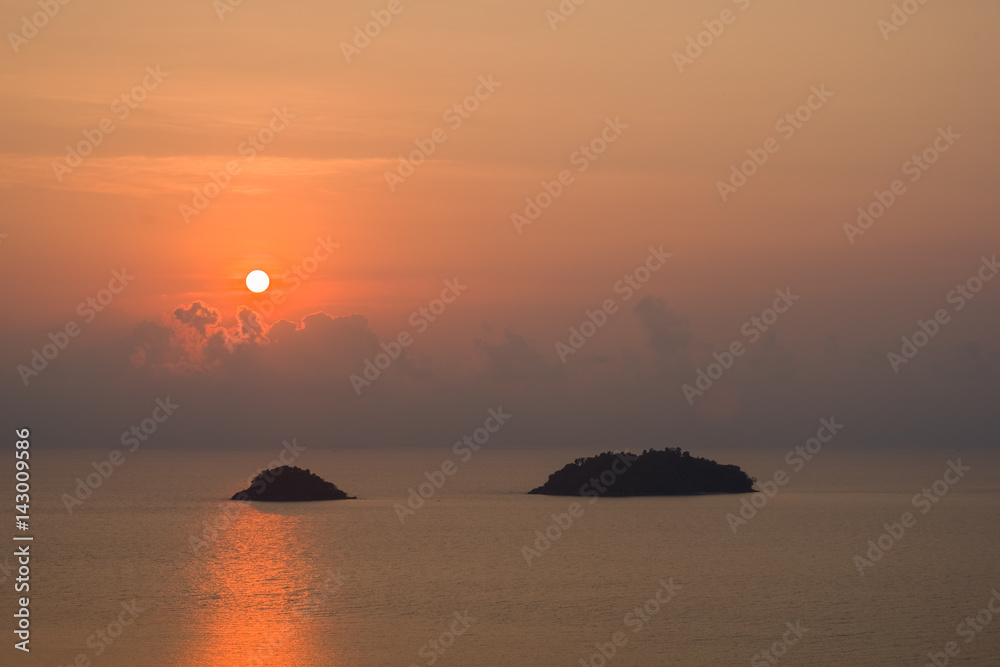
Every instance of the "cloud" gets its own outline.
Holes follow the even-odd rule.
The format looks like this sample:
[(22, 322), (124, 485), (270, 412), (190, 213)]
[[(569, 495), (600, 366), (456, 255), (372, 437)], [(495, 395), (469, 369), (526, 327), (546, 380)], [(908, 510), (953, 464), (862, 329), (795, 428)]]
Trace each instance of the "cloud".
[(172, 366), (181, 360), (181, 350), (175, 346), (174, 332), (171, 328), (147, 320), (136, 325), (132, 331), (129, 341), (131, 348), (131, 362), (137, 366)]
[[(359, 315), (334, 317), (324, 312), (318, 312), (306, 316), (297, 324), (281, 319), (263, 332), (256, 354), (259, 363), (284, 365), (290, 370), (312, 376), (334, 373), (344, 374), (350, 372), (367, 357), (373, 356), (379, 352), (380, 339), (370, 328), (366, 317)], [(339, 377), (335, 379), (347, 383), (346, 377)]]
[(176, 308), (173, 312), (174, 317), (177, 321), (190, 326), (205, 336), (207, 326), (216, 324), (219, 320), (219, 313), (217, 310), (205, 307), (201, 302), (196, 302), (187, 308), (181, 307)]
[(562, 367), (548, 361), (544, 355), (533, 346), (532, 342), (510, 330), (505, 330), (503, 340), (495, 343), (478, 339), (474, 340), (473, 347), (485, 362), (485, 372), (488, 377), (499, 381), (538, 380), (554, 379), (562, 374)]
[(687, 320), (670, 309), (664, 300), (651, 296), (646, 296), (636, 304), (633, 310), (647, 336), (648, 345), (656, 354), (669, 357), (688, 357), (687, 353), (695, 342), (695, 338), (689, 327)]
[(746, 353), (750, 372), (747, 380), (749, 388), (764, 381), (779, 386), (791, 382), (795, 375), (795, 358), (792, 352), (779, 342), (779, 336), (773, 331), (765, 332), (760, 341)]
[(282, 369), (291, 375), (315, 376), (336, 369), (343, 372), (379, 351), (379, 337), (369, 329), (367, 318), (359, 315), (336, 317), (320, 312), (308, 315), (298, 324), (283, 319), (268, 327), (260, 322), (252, 309), (240, 306), (233, 326), (224, 326), (219, 311), (199, 301), (186, 306), (178, 306), (173, 312), (172, 327), (146, 321), (135, 326), (129, 339), (133, 364), (178, 372), (207, 371), (213, 368), (224, 373), (254, 365), (273, 370)]
[(247, 306), (239, 306), (237, 313), (237, 319), (240, 325), (239, 330), (239, 334), (248, 341), (257, 341), (262, 339), (264, 335), (264, 331), (263, 326), (255, 312)]
[[(349, 380), (388, 345), (361, 315), (336, 316), (317, 311), (297, 321), (280, 320), (269, 325), (220, 311), (204, 301), (183, 304), (164, 313), (163, 320), (123, 323), (75, 341), (26, 389), (14, 372), (2, 386), (4, 395), (26, 422), (45, 423), (51, 441), (75, 442), (81, 432), (112, 440), (148, 411), (155, 398), (168, 396), (185, 406), (157, 438), (157, 446), (247, 447), (296, 436), (316, 447), (442, 446), (453, 442), (486, 408), (501, 405), (516, 416), (503, 438), (524, 447), (556, 442), (586, 451), (609, 446), (653, 446), (665, 438), (694, 451), (704, 443), (796, 442), (820, 414), (849, 420), (852, 437), (907, 443), (979, 441), (996, 431), (996, 380), (1000, 359), (994, 340), (935, 345), (894, 376), (881, 349), (865, 356), (865, 343), (842, 338), (839, 355), (824, 350), (826, 335), (803, 342), (768, 335), (748, 350), (705, 396), (704, 411), (689, 405), (681, 391), (718, 348), (699, 341), (685, 320), (661, 299), (647, 297), (634, 306), (635, 320), (625, 319), (590, 342), (587, 354), (564, 365), (544, 346), (511, 328), (477, 332), (481, 338), (454, 338), (436, 349), (423, 339), (400, 354), (360, 396)], [(45, 332), (17, 340), (5, 357), (13, 369)], [(59, 406), (58, 420), (52, 421), (52, 406)]]

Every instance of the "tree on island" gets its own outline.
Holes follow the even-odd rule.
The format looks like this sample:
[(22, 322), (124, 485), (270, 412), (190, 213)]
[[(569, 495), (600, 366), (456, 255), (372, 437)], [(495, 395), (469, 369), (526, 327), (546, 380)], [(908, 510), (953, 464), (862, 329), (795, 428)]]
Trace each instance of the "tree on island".
[(235, 494), (230, 500), (276, 502), (288, 502), (357, 499), (348, 495), (332, 483), (324, 480), (309, 470), (293, 466), (284, 465), (262, 471), (253, 478), (248, 488)]
[(592, 457), (578, 458), (551, 475), (545, 484), (530, 491), (531, 494), (575, 496), (605, 496), (609, 497), (683, 495), (711, 493), (752, 493), (756, 479), (749, 476), (738, 466), (721, 464), (705, 458), (694, 457), (679, 448), (667, 448), (663, 450), (644, 450), (641, 455), (608, 451)]

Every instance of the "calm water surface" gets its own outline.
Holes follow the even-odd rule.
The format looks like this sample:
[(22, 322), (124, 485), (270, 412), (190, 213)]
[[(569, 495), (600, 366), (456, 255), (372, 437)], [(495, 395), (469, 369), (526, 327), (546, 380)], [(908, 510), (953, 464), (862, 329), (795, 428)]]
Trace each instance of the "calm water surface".
[[(797, 473), (784, 460), (784, 452), (709, 451), (696, 453), (739, 465), (762, 480), (783, 469), (791, 480), (734, 534), (725, 515), (739, 513), (741, 496), (581, 500), (582, 514), (528, 564), (522, 547), (530, 546), (576, 500), (523, 494), (583, 451), (482, 451), (464, 464), (448, 451), (306, 451), (298, 461), (361, 499), (347, 502), (275, 505), (223, 502), (279, 451), (229, 453), (137, 451), (71, 515), (59, 501), (106, 451), (40, 453), (34, 461), (32, 611), (34, 623), (30, 657), (4, 645), (0, 663), (68, 666), (82, 653), (94, 666), (381, 666), (604, 665), (596, 651), (615, 652), (608, 666), (771, 665), (761, 653), (776, 643), (782, 665), (924, 665), (951, 640), (960, 649), (949, 665), (1000, 665), (1000, 616), (973, 634), (957, 635), (962, 620), (984, 608), (1000, 585), (1000, 456), (981, 450), (893, 453), (824, 451)], [(458, 463), (458, 472), (402, 524), (394, 508), (447, 458)], [(853, 559), (907, 510), (917, 522), (862, 577)], [(923, 515), (911, 498), (942, 477), (949, 461), (959, 459), (972, 469)]]

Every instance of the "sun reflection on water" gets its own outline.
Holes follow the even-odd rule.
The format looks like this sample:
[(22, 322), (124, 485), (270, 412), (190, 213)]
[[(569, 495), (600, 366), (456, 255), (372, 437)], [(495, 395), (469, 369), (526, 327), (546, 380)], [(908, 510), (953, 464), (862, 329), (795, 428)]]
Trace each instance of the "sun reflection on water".
[[(241, 502), (240, 510), (192, 562), (187, 578), (192, 602), (191, 628), (182, 664), (209, 667), (301, 667), (314, 664), (334, 667), (340, 663), (336, 655), (319, 655), (317, 620), (334, 612), (338, 579), (303, 528), (308, 520), (281, 506), (268, 507), (265, 511)], [(324, 637), (324, 651), (330, 652), (330, 637)]]

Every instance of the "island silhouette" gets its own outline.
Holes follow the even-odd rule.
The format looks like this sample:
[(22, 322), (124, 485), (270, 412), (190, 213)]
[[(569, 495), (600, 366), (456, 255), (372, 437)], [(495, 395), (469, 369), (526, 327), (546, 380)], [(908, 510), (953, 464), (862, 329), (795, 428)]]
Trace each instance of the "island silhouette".
[(255, 476), (248, 488), (233, 495), (231, 500), (246, 501), (281, 502), (292, 502), (357, 499), (348, 495), (334, 484), (323, 479), (309, 470), (293, 466), (284, 465), (262, 471)]
[(579, 458), (550, 475), (546, 483), (527, 493), (541, 495), (611, 497), (684, 495), (715, 493), (743, 493), (754, 492), (755, 478), (748, 476), (739, 466), (722, 464), (705, 458), (694, 457), (679, 448), (667, 448), (663, 450), (645, 450), (639, 455), (623, 452), (606, 452), (591, 457)]

